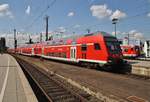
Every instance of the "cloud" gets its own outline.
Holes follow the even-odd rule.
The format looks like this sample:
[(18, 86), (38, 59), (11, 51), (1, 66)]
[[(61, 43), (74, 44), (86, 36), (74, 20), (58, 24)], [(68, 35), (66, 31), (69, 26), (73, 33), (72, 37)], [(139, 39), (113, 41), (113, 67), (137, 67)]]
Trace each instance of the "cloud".
[(76, 25), (75, 24), (73, 28), (78, 28), (82, 25), (77, 24)]
[(112, 12), (112, 10), (108, 9), (106, 4), (102, 5), (93, 5), (90, 7), (91, 13), (92, 11), (92, 16), (94, 16), (98, 18), (98, 19), (102, 19), (102, 18), (110, 16)]
[(148, 13), (147, 16), (150, 17), (150, 13)]
[(134, 29), (128, 32), (130, 33), (128, 34), (132, 35), (138, 31)]
[(96, 0), (88, 0), (89, 4), (91, 4)]
[[(120, 31), (116, 31), (116, 35), (121, 34), (121, 32)], [(113, 30), (112, 35), (116, 36), (115, 35), (115, 32)]]
[[(134, 29), (128, 32), (126, 32), (116, 31), (116, 34), (119, 35), (120, 34), (122, 36), (127, 36), (129, 33), (130, 38), (133, 39), (143, 39), (144, 38), (143, 33), (140, 32)], [(115, 32), (113, 30), (112, 35), (115, 35)]]
[(63, 27), (58, 27), (58, 30), (56, 31), (61, 32), (66, 32), (66, 29)]
[(69, 12), (67, 16), (71, 17), (75, 15), (75, 13), (73, 12)]
[(143, 33), (140, 32), (134, 29), (134, 30), (129, 31), (130, 36), (137, 39), (143, 39), (144, 37), (143, 38)]
[(27, 15), (30, 15), (31, 8), (28, 4), (28, 6), (25, 12), (26, 12)]
[(143, 34), (140, 32), (136, 32), (138, 33), (135, 33), (134, 37), (138, 39), (143, 39)]
[(6, 16), (10, 18), (13, 18), (13, 16), (10, 10), (9, 9), (9, 5), (7, 4), (1, 4), (0, 7), (0, 17), (5, 17)]
[(114, 12), (113, 13), (110, 17), (111, 21), (113, 18), (122, 19), (120, 18), (125, 18), (127, 16), (126, 13), (123, 12), (119, 10), (117, 10)]

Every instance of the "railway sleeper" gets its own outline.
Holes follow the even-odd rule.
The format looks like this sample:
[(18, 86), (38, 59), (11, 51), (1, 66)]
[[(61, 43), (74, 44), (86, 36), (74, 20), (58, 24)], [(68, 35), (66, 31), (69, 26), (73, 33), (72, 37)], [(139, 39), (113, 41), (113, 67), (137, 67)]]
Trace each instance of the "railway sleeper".
[(43, 81), (41, 80), (38, 82), (44, 85), (52, 85), (50, 86), (56, 85), (56, 83), (49, 81)]
[(64, 94), (68, 94), (69, 95), (71, 93), (64, 91), (60, 92), (52, 92), (48, 93), (49, 95), (54, 96), (60, 96)]
[(40, 85), (47, 88), (52, 89), (56, 88), (56, 89), (60, 87), (56, 84), (46, 84), (40, 83)]
[(58, 89), (50, 89), (49, 92), (59, 92), (66, 91), (64, 89), (60, 88)]
[(81, 102), (76, 100), (77, 99), (71, 98), (69, 99), (61, 99), (57, 100), (59, 99), (55, 100), (55, 102)]
[(80, 102), (78, 101), (77, 100), (77, 99), (73, 97), (69, 97), (71, 98), (54, 98), (54, 102)]
[(42, 86), (43, 87), (47, 90), (52, 90), (60, 88), (61, 87), (56, 86), (58, 85), (52, 86), (48, 85), (44, 86), (46, 85)]
[(65, 99), (65, 100), (73, 98), (74, 99), (76, 98), (71, 95), (60, 95), (62, 96), (58, 96), (54, 97), (54, 100), (61, 100)]

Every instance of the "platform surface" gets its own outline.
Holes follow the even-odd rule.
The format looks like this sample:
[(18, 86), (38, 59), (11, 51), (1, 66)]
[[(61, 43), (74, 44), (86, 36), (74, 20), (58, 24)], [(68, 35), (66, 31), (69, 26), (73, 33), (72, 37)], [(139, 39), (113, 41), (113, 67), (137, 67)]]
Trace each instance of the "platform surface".
[(37, 99), (32, 90), (24, 74), (19, 65), (16, 61), (11, 55), (5, 54), (1, 55), (0, 53), (0, 102), (37, 102)]
[(138, 66), (142, 68), (149, 68), (150, 70), (150, 61), (146, 61), (136, 60), (128, 60), (130, 59), (126, 60), (133, 66)]

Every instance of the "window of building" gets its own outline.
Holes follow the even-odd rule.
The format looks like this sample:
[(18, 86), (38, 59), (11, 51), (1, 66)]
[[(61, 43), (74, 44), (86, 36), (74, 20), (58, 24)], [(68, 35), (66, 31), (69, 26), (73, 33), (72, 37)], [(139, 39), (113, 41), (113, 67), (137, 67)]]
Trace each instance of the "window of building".
[(95, 50), (100, 50), (101, 49), (99, 43), (94, 43), (94, 46)]

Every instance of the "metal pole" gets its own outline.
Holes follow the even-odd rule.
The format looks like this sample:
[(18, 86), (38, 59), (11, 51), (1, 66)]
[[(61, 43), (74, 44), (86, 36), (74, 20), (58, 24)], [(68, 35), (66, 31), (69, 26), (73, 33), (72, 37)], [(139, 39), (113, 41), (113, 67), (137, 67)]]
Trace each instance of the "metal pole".
[(40, 33), (40, 42), (42, 42), (42, 33)]
[(115, 37), (117, 37), (116, 30), (116, 23), (114, 24), (115, 26)]
[(129, 39), (130, 41), (129, 36), (129, 32), (128, 35), (128, 46), (129, 44)]
[(117, 37), (116, 30), (116, 25), (118, 20), (119, 19), (115, 18), (113, 19), (112, 20), (112, 24), (114, 24), (115, 28), (115, 37)]
[(49, 16), (46, 16), (46, 41), (48, 41), (48, 22)]
[(17, 44), (16, 33), (16, 29), (14, 29), (14, 45), (15, 51), (16, 53)]
[(87, 33), (89, 34), (90, 33), (90, 29), (87, 29)]

